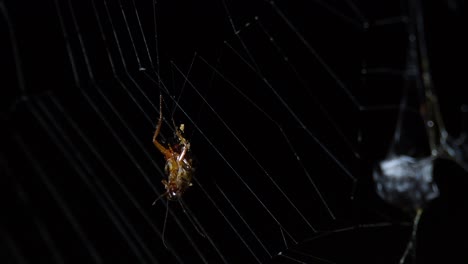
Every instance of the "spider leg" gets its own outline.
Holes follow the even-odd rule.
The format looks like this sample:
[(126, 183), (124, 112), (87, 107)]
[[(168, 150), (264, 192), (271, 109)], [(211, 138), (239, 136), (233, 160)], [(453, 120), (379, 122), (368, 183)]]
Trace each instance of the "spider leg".
[(183, 147), (183, 151), (182, 152), (178, 158), (178, 162), (180, 162), (184, 159), (188, 149), (189, 149), (189, 145), (187, 145)]
[(165, 233), (167, 221), (169, 209), (169, 200), (167, 200), (166, 203), (166, 212), (163, 226), (162, 235), (162, 240), (163, 244), (166, 248), (166, 249), (168, 248), (165, 241)]
[[(167, 191), (165, 192), (155, 199), (155, 201), (151, 204), (154, 206), (158, 200), (159, 200), (164, 197), (168, 195), (169, 192)], [(160, 182), (162, 182), (166, 189), (167, 189), (168, 182), (164, 179)]]
[(165, 147), (157, 141), (157, 136), (159, 135), (161, 128), (163, 119), (162, 106), (162, 95), (160, 95), (160, 114), (159, 118), (155, 132), (153, 136), (153, 143), (160, 152), (165, 155), (166, 158), (171, 157), (171, 151)]
[(167, 190), (166, 192), (165, 192), (158, 197), (156, 198), (152, 204), (154, 206), (155, 205), (157, 201), (166, 196), (167, 196), (168, 192)]
[(203, 230), (199, 222), (192, 216), (190, 211), (187, 211), (187, 209), (184, 202), (183, 201), (181, 197), (179, 200), (178, 200), (181, 206), (183, 211), (196, 230), (201, 236), (205, 238), (206, 237), (204, 232), (201, 230)]
[(172, 151), (171, 153), (170, 149), (167, 149), (163, 146), (156, 140), (153, 140), (153, 143), (159, 151), (163, 154), (164, 154), (165, 158), (167, 159), (172, 157)]
[(158, 122), (156, 128), (153, 138), (153, 140), (154, 142), (159, 134), (162, 124), (163, 117), (162, 108), (162, 96), (160, 93), (160, 114)]

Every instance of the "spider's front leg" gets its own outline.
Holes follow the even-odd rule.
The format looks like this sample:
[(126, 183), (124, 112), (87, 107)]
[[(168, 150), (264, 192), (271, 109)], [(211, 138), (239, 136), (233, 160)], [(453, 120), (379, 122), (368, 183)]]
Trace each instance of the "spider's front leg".
[(162, 106), (162, 95), (160, 95), (160, 114), (159, 118), (155, 132), (153, 136), (153, 143), (160, 152), (164, 155), (166, 159), (170, 158), (172, 156), (172, 152), (168, 149), (163, 146), (162, 144), (157, 141), (157, 136), (159, 135), (161, 128), (163, 119)]
[[(165, 191), (165, 192), (156, 198), (152, 204), (154, 206), (158, 200), (159, 200), (164, 197), (168, 195), (168, 191)], [(167, 186), (168, 182), (165, 180), (162, 180), (162, 182), (166, 188), (167, 190)]]
[(156, 139), (153, 139), (153, 143), (160, 152), (165, 156), (166, 160), (167, 160), (167, 159), (172, 157), (172, 153), (171, 153), (170, 149), (165, 148), (164, 146), (159, 143)]

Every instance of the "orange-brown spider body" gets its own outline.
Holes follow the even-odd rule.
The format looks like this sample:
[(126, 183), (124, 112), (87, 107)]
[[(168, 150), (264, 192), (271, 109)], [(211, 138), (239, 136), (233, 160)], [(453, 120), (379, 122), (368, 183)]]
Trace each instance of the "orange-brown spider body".
[(166, 161), (165, 168), (165, 172), (168, 177), (168, 180), (162, 180), (166, 190), (166, 192), (156, 199), (154, 203), (165, 195), (170, 200), (178, 200), (188, 188), (192, 185), (191, 181), (194, 170), (193, 165), (193, 161), (190, 154), (190, 142), (181, 135), (184, 131), (184, 126), (182, 123), (179, 128), (175, 127), (175, 138), (177, 143), (172, 146), (170, 144), (166, 147), (157, 140), (162, 124), (163, 117), (162, 112), (162, 96), (160, 96), (160, 115), (156, 129), (153, 138), (153, 142), (157, 149), (163, 154)]
[[(193, 170), (192, 165), (192, 160), (187, 152), (190, 146), (186, 145), (182, 147), (183, 151), (179, 152), (175, 150), (172, 150), (172, 156), (167, 158), (166, 159), (165, 172), (168, 176), (168, 181), (164, 180), (162, 181), (166, 189), (167, 193), (167, 198), (171, 200), (176, 200), (193, 184), (191, 183)], [(169, 148), (171, 152), (172, 148)]]

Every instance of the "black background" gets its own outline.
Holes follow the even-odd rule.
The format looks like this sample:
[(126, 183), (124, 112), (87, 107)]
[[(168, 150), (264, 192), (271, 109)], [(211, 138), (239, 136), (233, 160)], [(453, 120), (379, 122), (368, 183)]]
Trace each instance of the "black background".
[[(88, 263), (94, 260), (91, 245), (105, 262), (140, 263), (202, 262), (221, 263), (217, 248), (228, 263), (255, 263), (251, 251), (261, 263), (295, 263), (291, 259), (275, 255), (280, 252), (306, 263), (328, 263), (312, 256), (338, 263), (397, 263), (405, 248), (411, 229), (411, 216), (381, 201), (375, 193), (371, 176), (373, 166), (387, 154), (397, 116), (396, 107), (386, 110), (360, 111), (342, 88), (267, 1), (237, 1), (228, 4), (228, 14), (221, 0), (203, 2), (161, 1), (156, 4), (158, 54), (155, 46), (152, 1), (135, 1), (142, 27), (136, 21), (132, 1), (108, 1), (109, 18), (103, 1), (95, 1), (103, 33), (99, 29), (91, 1), (33, 2), (3, 1), (0, 49), (2, 72), (1, 76), (2, 152), (2, 180), (1, 257), (6, 263), (67, 262)], [(361, 21), (349, 5), (337, 2), (290, 3), (279, 0), (278, 7), (337, 76), (362, 107), (377, 108), (400, 103), (404, 83), (401, 74), (406, 65), (407, 24), (401, 21), (406, 13), (406, 3), (393, 1), (355, 3), (365, 19)], [(466, 103), (466, 7), (462, 1), (442, 1), (424, 7), (427, 41), (434, 83), (448, 131), (456, 137), (463, 131), (460, 107)], [(468, 175), (453, 163), (438, 160), (434, 174), (442, 195), (427, 207), (420, 223), (417, 242), (417, 263), (457, 263), (459, 258), (466, 261), (468, 227), (466, 219)], [(165, 212), (164, 202), (152, 208), (151, 203), (163, 189), (161, 183), (164, 160), (150, 142), (158, 112), (160, 92), (164, 97), (165, 125), (162, 138), (170, 138), (170, 112), (175, 108), (174, 121), (185, 124), (198, 164), (195, 184), (184, 196), (187, 207), (209, 235), (210, 239), (200, 237), (177, 203), (172, 203), (165, 235), (171, 250), (166, 250), (155, 228), (161, 231)], [(318, 232), (312, 232), (284, 199), (265, 174), (222, 123), (227, 124), (294, 202)], [(297, 244), (288, 239), (286, 250), (279, 228), (241, 181), (246, 183), (296, 239)], [(310, 131), (357, 179), (354, 199), (350, 199), (354, 182), (305, 131)], [(336, 216), (333, 221), (304, 175), (304, 168), (309, 172)], [(222, 194), (226, 195), (271, 251), (267, 255)], [(278, 124), (273, 123), (226, 81), (231, 81)], [(296, 120), (260, 77), (263, 76), (297, 116)], [(267, 31), (292, 64), (286, 64), (268, 39)], [(319, 107), (324, 107), (343, 135), (338, 134)], [(127, 219), (120, 230), (108, 214)], [(19, 82), (15, 49), (20, 59), (23, 85)], [(192, 239), (188, 240), (174, 220), (175, 215)], [(149, 57), (141, 37), (141, 30), (148, 39)], [(191, 69), (183, 92), (184, 79), (174, 65), (185, 74)], [(290, 146), (294, 147), (304, 166), (299, 166)], [(240, 32), (240, 39), (233, 33), (230, 18)], [(203, 60), (224, 74), (221, 78)], [(147, 219), (141, 216), (134, 204), (139, 204)], [(345, 141), (361, 156), (356, 159)], [(166, 91), (180, 99), (177, 106)], [(129, 29), (122, 18), (123, 9), (128, 19)], [(237, 52), (251, 64), (244, 63), (232, 50)], [(101, 206), (112, 200), (115, 206)], [(158, 74), (165, 85), (156, 82)], [(80, 232), (89, 239), (82, 242)], [(384, 227), (370, 227), (383, 222)]]

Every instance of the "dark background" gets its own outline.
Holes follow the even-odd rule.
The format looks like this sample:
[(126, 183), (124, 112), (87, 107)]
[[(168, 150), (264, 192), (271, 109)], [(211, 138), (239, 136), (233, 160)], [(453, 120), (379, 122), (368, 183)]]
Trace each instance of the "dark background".
[[(71, 262), (174, 263), (222, 263), (295, 263), (293, 259), (308, 263), (398, 263), (411, 233), (411, 216), (381, 200), (374, 192), (372, 169), (387, 153), (393, 134), (404, 83), (402, 76), (407, 60), (407, 5), (405, 1), (363, 1), (352, 5), (339, 2), (277, 2), (278, 8), (305, 40), (305, 45), (269, 3), (261, 1), (237, 1), (228, 4), (228, 13), (222, 1), (191, 2), (161, 1), (156, 4), (156, 35), (151, 1), (90, 1), (53, 2), (2, 1), (0, 32), (2, 145), (1, 170), (2, 215), (0, 225), (2, 263)], [(466, 4), (462, 1), (441, 1), (424, 6), (426, 34), (433, 79), (448, 132), (456, 138), (465, 131), (460, 107), (466, 103)], [(420, 222), (415, 263), (454, 263), (466, 259), (468, 227), (466, 223), (468, 175), (452, 162), (437, 161), (435, 174), (441, 196), (429, 204)], [(166, 209), (164, 201), (151, 208), (151, 202), (164, 190), (161, 183), (164, 160), (150, 142), (158, 115), (160, 92), (164, 97), (165, 122), (161, 140), (171, 139), (171, 112), (176, 123), (184, 123), (198, 164), (194, 185), (183, 197), (190, 215), (199, 221), (209, 238), (200, 237), (178, 203), (171, 203), (166, 235), (169, 251), (163, 247), (161, 236)], [(314, 228), (315, 233), (284, 198), (267, 175), (274, 179)], [(330, 216), (303, 171), (309, 172), (336, 218)], [(357, 181), (354, 186), (352, 180), (319, 144), (324, 145)], [(282, 232), (265, 208), (269, 209), (295, 241)], [(321, 63), (320, 58), (340, 78), (337, 82)], [(408, 116), (417, 132), (417, 116), (409, 112)], [(245, 151), (231, 132), (239, 138), (250, 152)], [(264, 250), (253, 234), (257, 235), (268, 250)], [(239, 32), (234, 35), (230, 18)], [(299, 164), (291, 147), (302, 160)], [(289, 56), (289, 65), (281, 54)], [(265, 203), (263, 207), (253, 193)], [(277, 256), (280, 251), (288, 257)]]

